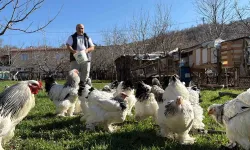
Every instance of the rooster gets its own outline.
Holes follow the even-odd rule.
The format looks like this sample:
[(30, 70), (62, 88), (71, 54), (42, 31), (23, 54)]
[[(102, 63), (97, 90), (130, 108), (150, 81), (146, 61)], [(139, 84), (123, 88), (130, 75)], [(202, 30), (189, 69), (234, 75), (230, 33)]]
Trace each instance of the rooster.
[(249, 150), (250, 148), (250, 119), (250, 89), (248, 89), (248, 90), (240, 94), (234, 99), (227, 102), (223, 104), (214, 104), (208, 107), (208, 114), (212, 116), (216, 121), (218, 123), (226, 128), (226, 135), (230, 142), (229, 147), (236, 145), (235, 143), (237, 143), (243, 147), (244, 149)]
[(54, 103), (56, 106), (56, 112), (57, 116), (65, 116), (65, 115), (69, 116), (73, 116), (74, 111), (76, 102), (78, 97), (78, 92), (80, 79), (78, 70), (74, 69), (70, 71), (69, 71), (66, 83), (63, 85), (56, 83), (54, 78), (52, 77), (46, 77), (45, 80), (45, 87), (47, 94), (48, 92), (49, 97)]
[(142, 120), (150, 116), (151, 116), (156, 120), (158, 108), (157, 100), (156, 102), (155, 96), (151, 91), (152, 88), (148, 85), (146, 84), (142, 81), (138, 82), (138, 83), (135, 95), (136, 99), (137, 97), (137, 101), (135, 104), (135, 119), (139, 121), (140, 120)]
[(204, 117), (203, 114), (203, 110), (201, 106), (199, 104), (199, 94), (191, 89), (188, 90), (183, 83), (181, 83), (178, 76), (177, 75), (173, 75), (170, 79), (169, 85), (168, 86), (165, 90), (163, 95), (163, 99), (168, 101), (174, 99), (178, 96), (182, 96), (184, 100), (189, 100), (193, 108), (194, 115), (194, 119), (193, 123), (192, 130), (203, 130), (205, 126), (203, 122), (202, 122)]
[(35, 105), (35, 99), (34, 95), (37, 94), (42, 87), (42, 83), (39, 81), (31, 80), (27, 80), (29, 81), (23, 81), (11, 86), (4, 91), (0, 94), (0, 149), (3, 150), (2, 145), (9, 141), (14, 135), (15, 126), (25, 117), (26, 117), (29, 112)]
[(127, 112), (129, 116), (130, 116), (134, 115), (132, 113), (132, 109), (134, 106), (136, 102), (136, 99), (134, 93), (134, 87), (133, 83), (129, 80), (125, 80), (127, 81), (121, 81), (118, 86), (115, 93), (113, 94), (114, 96), (115, 97), (121, 93), (124, 92), (128, 97), (126, 99), (127, 103), (128, 101), (128, 105)]
[(112, 132), (115, 130), (112, 126), (113, 123), (120, 123), (124, 121), (126, 117), (127, 113), (126, 109), (127, 107), (127, 103), (124, 99), (128, 96), (123, 92), (119, 93), (115, 98), (112, 94), (104, 91), (100, 91), (86, 84), (83, 93), (83, 95), (79, 97), (82, 103), (86, 103), (83, 109), (87, 109), (85, 110), (85, 114), (81, 119), (81, 121), (86, 121), (86, 128), (89, 130), (94, 130), (96, 126), (102, 124), (104, 125), (104, 129), (108, 131), (108, 132)]
[(193, 144), (195, 139), (191, 137), (190, 138), (189, 132), (192, 127), (194, 116), (193, 109), (190, 102), (188, 100), (184, 100), (181, 96), (179, 96), (174, 100), (164, 101), (163, 103), (159, 105), (158, 113), (157, 122), (160, 127), (160, 132), (161, 136), (173, 139), (177, 138), (176, 139), (182, 144)]

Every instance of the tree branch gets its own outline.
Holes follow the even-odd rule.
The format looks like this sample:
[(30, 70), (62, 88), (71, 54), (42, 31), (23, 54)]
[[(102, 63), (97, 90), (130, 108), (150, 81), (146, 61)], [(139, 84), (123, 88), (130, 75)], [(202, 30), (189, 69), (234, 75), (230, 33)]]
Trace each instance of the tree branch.
[[(19, 4), (19, 0), (15, 0), (15, 4), (13, 8), (12, 14), (10, 18), (7, 22), (6, 25), (1, 25), (2, 29), (1, 33), (0, 31), (0, 36), (5, 34), (4, 33), (8, 30), (13, 30), (20, 31), (26, 33), (33, 33), (43, 29), (47, 27), (50, 23), (54, 21), (61, 11), (63, 7), (63, 4), (62, 6), (58, 12), (53, 18), (48, 20), (44, 25), (40, 26), (39, 25), (36, 29), (30, 30), (30, 28), (33, 23), (33, 22), (29, 24), (27, 28), (15, 28), (14, 25), (16, 24), (24, 21), (37, 10), (41, 8), (42, 4), (45, 0), (37, 0), (39, 1), (32, 0), (28, 0), (25, 2), (21, 4)], [(28, 8), (30, 3), (32, 3), (32, 4), (31, 8)], [(11, 2), (14, 2), (14, 0), (11, 0)]]

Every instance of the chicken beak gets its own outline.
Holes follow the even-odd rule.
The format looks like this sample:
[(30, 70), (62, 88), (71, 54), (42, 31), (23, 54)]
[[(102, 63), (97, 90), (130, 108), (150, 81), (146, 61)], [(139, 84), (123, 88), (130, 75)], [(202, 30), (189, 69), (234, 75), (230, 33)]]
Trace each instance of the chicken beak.
[(79, 74), (79, 71), (76, 69), (73, 71), (78, 74)]
[(208, 115), (212, 115), (214, 113), (214, 109), (210, 109), (208, 112)]
[(122, 92), (121, 91), (121, 96), (124, 100), (127, 96), (128, 98), (128, 95), (126, 93)]
[(39, 83), (39, 89), (42, 89), (43, 88), (42, 81), (38, 81)]
[(182, 105), (183, 104), (183, 100), (182, 97), (178, 96), (176, 102), (177, 105)]

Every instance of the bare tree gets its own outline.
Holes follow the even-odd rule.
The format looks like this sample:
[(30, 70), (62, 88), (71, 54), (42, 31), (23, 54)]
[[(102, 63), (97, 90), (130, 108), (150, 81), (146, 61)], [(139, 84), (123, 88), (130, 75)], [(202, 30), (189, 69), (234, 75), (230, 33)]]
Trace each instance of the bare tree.
[(236, 1), (234, 2), (234, 6), (237, 16), (242, 24), (243, 24), (244, 28), (245, 26), (249, 33), (250, 31), (250, 17), (249, 19), (250, 8), (249, 3), (250, 5), (250, 0), (248, 1), (248, 5), (243, 6), (239, 6), (239, 5), (238, 1)]
[(160, 3), (156, 5), (156, 9), (154, 18), (155, 18), (152, 24), (152, 29), (153, 33), (152, 34), (151, 46), (147, 47), (152, 51), (159, 50), (165, 52), (169, 51), (174, 48), (175, 48), (176, 45), (173, 43), (176, 43), (177, 39), (178, 39), (177, 32), (170, 32), (171, 24), (171, 18), (170, 14), (171, 10), (171, 7), (167, 7), (167, 6)]
[[(133, 52), (136, 54), (144, 54), (146, 51), (146, 46), (148, 45), (147, 41), (150, 37), (150, 22), (149, 13), (141, 9), (141, 11), (139, 15), (134, 15), (131, 23), (129, 29), (130, 27), (130, 42), (132, 42), (133, 48)], [(139, 17), (136, 17), (137, 16)]]
[(226, 24), (227, 23), (228, 23), (232, 20), (234, 16), (234, 12), (232, 11), (233, 7), (233, 2), (230, 0), (195, 0), (194, 6), (195, 4), (197, 11), (203, 19), (209, 26), (209, 28), (208, 32), (210, 35), (210, 40), (212, 39), (216, 39), (222, 36), (225, 30)]
[(111, 76), (112, 74), (111, 78), (114, 79), (113, 74), (114, 74), (116, 69), (115, 62), (114, 62), (116, 58), (122, 55), (128, 54), (129, 53), (126, 48), (128, 39), (126, 34), (124, 28), (120, 29), (116, 26), (111, 30), (107, 30), (102, 32), (104, 43), (107, 46), (103, 47), (98, 47), (101, 49), (97, 49), (99, 50), (93, 52), (93, 61), (92, 68), (95, 70), (110, 70)]
[[(46, 27), (56, 18), (60, 11), (53, 17), (52, 18), (47, 20), (43, 25), (39, 25), (35, 28), (30, 28), (32, 27), (34, 22), (30, 22), (26, 27), (21, 27), (17, 25), (23, 22), (28, 22), (28, 18), (34, 13), (41, 8), (45, 0), (1, 0), (0, 3), (0, 12), (1, 12), (8, 9), (8, 10), (9, 14), (5, 16), (1, 16), (3, 17), (1, 21), (0, 19), (0, 36), (6, 34), (4, 33), (8, 30), (13, 30), (20, 31), (26, 33), (31, 33), (36, 32), (45, 28)], [(10, 8), (11, 11), (9, 11)]]

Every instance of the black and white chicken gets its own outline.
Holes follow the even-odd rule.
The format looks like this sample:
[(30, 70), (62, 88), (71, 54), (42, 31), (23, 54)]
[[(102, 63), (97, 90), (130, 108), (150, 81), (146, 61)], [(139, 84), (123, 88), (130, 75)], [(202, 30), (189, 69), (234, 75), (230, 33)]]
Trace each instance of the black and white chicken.
[(74, 69), (70, 71), (69, 71), (66, 82), (64, 85), (56, 83), (55, 79), (52, 77), (46, 77), (45, 80), (45, 86), (46, 92), (47, 92), (49, 97), (54, 103), (56, 107), (56, 114), (59, 116), (65, 116), (65, 115), (69, 116), (73, 116), (73, 115), (75, 108), (75, 104), (77, 100), (78, 96), (78, 92), (80, 79), (78, 70)]
[(129, 116), (130, 116), (134, 115), (132, 113), (132, 109), (134, 106), (136, 102), (134, 87), (134, 86), (131, 80), (127, 80), (125, 81), (121, 81), (118, 86), (115, 93), (113, 94), (114, 96), (115, 97), (121, 93), (123, 92), (127, 95), (126, 100), (128, 104), (127, 108), (127, 112)]
[(204, 118), (203, 111), (203, 110), (199, 103), (199, 92), (194, 90), (191, 88), (188, 89), (179, 79), (180, 78), (176, 75), (173, 75), (170, 79), (170, 80), (169, 84), (165, 90), (163, 95), (163, 99), (168, 101), (174, 99), (178, 96), (182, 96), (184, 100), (188, 100), (191, 104), (193, 108), (194, 115), (194, 119), (193, 123), (192, 130), (203, 130), (205, 126), (203, 122), (202, 122)]
[(2, 144), (4, 144), (10, 140), (14, 135), (14, 132), (16, 125), (26, 117), (29, 112), (35, 105), (35, 94), (38, 94), (39, 91), (42, 87), (42, 83), (39, 81), (31, 80), (27, 80), (29, 81), (22, 81), (14, 85), (9, 87), (0, 94), (0, 149), (3, 150)]
[(235, 144), (236, 143), (237, 143), (243, 147), (244, 149), (249, 150), (250, 148), (250, 96), (250, 89), (248, 89), (248, 90), (240, 94), (234, 99), (227, 102), (223, 104), (214, 104), (208, 107), (208, 114), (212, 116), (220, 125), (225, 126), (226, 130), (226, 135), (227, 137), (230, 141), (230, 146)]
[(163, 90), (159, 80), (157, 78), (153, 78), (152, 81), (152, 86), (151, 91), (155, 96), (155, 98), (158, 103), (158, 104), (163, 102), (163, 96), (164, 90)]
[(189, 132), (191, 130), (193, 123), (194, 119), (194, 115), (193, 108), (188, 100), (183, 99), (180, 95), (174, 100), (170, 100), (166, 101), (166, 100), (161, 104), (159, 106), (158, 113), (157, 122), (160, 127), (160, 132), (161, 136), (166, 137), (171, 139), (175, 139), (182, 144), (193, 144), (195, 140), (193, 137), (190, 137)]
[(137, 99), (136, 103), (135, 104), (135, 119), (139, 121), (140, 120), (142, 120), (148, 117), (152, 116), (155, 121), (157, 116), (158, 107), (157, 100), (156, 102), (155, 96), (151, 91), (152, 87), (146, 84), (142, 81), (139, 82), (138, 82), (135, 94), (135, 96)]
[(114, 93), (115, 93), (116, 90), (119, 84), (120, 83), (116, 80), (104, 86), (102, 90), (103, 91)]
[[(82, 110), (82, 105), (85, 105), (83, 104), (82, 104), (80, 100), (78, 98), (75, 104), (75, 107), (74, 114), (81, 115), (85, 114), (84, 113), (83, 108)], [(82, 94), (83, 88), (84, 90), (85, 85), (82, 85), (82, 87), (79, 87), (78, 94), (78, 96), (81, 96)], [(92, 81), (89, 77), (88, 79), (87, 77), (86, 82), (85, 84), (89, 84), (87, 85), (92, 86)]]
[(111, 93), (103, 91), (100, 91), (86, 84), (83, 93), (84, 94), (78, 98), (81, 100), (81, 103), (85, 103), (85, 105), (83, 109), (85, 109), (84, 114), (84, 115), (81, 119), (81, 121), (86, 121), (86, 128), (89, 130), (94, 130), (97, 125), (103, 125), (105, 130), (106, 130), (113, 133), (114, 129), (112, 126), (113, 123), (119, 123), (123, 122), (126, 118), (127, 112), (127, 103), (125, 99), (126, 99), (127, 95), (123, 92), (119, 93), (118, 95), (114, 97)]

